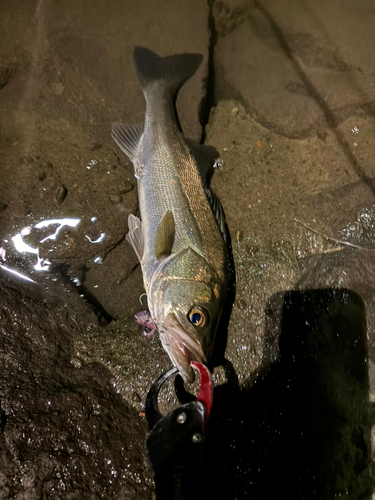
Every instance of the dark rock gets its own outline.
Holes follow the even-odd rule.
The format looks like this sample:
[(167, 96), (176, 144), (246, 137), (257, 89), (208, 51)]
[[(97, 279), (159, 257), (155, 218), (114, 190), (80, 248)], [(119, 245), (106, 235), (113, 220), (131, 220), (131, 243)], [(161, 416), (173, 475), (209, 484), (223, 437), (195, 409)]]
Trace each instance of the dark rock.
[(46, 178), (47, 177), (45, 172), (42, 172), (38, 174), (38, 180), (40, 181), (44, 181)]
[(5, 211), (8, 206), (7, 204), (0, 202), (0, 213), (4, 211)]
[(121, 491), (128, 499), (151, 498), (152, 487), (144, 459), (145, 422), (120, 397), (113, 386), (111, 373), (98, 364), (92, 364), (80, 369), (74, 368), (70, 361), (73, 337), (89, 328), (96, 328), (96, 319), (84, 301), (77, 301), (78, 295), (72, 292), (63, 294), (60, 286), (55, 292), (51, 286), (48, 297), (37, 285), (21, 285), (1, 278), (0, 311), (2, 319), (0, 330), (0, 384), (1, 388), (0, 435), (0, 474), (3, 493), (7, 492), (5, 497), (20, 495), (29, 498), (115, 498)]

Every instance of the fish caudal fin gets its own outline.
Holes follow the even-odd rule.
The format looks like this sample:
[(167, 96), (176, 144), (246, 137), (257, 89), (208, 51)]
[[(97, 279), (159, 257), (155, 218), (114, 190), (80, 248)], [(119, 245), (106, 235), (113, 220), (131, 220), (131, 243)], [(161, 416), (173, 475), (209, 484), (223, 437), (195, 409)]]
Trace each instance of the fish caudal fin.
[(138, 77), (142, 86), (144, 93), (148, 86), (157, 82), (162, 82), (164, 89), (168, 90), (174, 95), (188, 79), (194, 75), (203, 60), (203, 55), (187, 53), (164, 57), (160, 57), (148, 49), (141, 47), (134, 48), (134, 61)]

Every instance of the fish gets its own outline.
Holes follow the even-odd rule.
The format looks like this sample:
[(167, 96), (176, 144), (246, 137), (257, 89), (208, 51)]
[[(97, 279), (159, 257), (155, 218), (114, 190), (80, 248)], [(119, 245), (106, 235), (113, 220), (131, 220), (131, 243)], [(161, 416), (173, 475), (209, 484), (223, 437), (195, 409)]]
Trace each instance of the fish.
[(186, 53), (162, 57), (143, 47), (135, 47), (133, 56), (136, 72), (146, 101), (145, 124), (112, 123), (112, 137), (122, 151), (126, 154), (133, 164), (137, 182), (140, 218), (132, 214), (128, 218), (128, 231), (126, 238), (133, 248), (140, 262), (150, 315), (157, 329), (163, 347), (185, 382), (194, 381), (194, 374), (190, 362), (194, 360), (207, 365), (212, 354), (217, 329), (225, 302), (228, 288), (227, 232), (224, 211), (218, 198), (211, 189), (209, 181), (213, 171), (220, 161), (220, 155), (215, 147), (198, 143), (184, 136), (180, 126), (175, 103), (180, 88), (195, 74), (203, 59), (202, 54)]

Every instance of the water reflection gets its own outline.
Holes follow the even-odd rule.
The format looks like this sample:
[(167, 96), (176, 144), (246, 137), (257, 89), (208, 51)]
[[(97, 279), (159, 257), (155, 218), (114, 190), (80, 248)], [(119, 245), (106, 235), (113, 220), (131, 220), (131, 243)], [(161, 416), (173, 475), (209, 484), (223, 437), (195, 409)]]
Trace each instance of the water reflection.
[(54, 233), (42, 239), (39, 243), (43, 243), (49, 239), (56, 240), (59, 233), (64, 226), (67, 226), (75, 228), (80, 223), (81, 219), (67, 218), (59, 219), (45, 220), (37, 223), (34, 227), (38, 229), (44, 228), (53, 225), (58, 225), (58, 227)]
[[(76, 218), (63, 218), (61, 219), (53, 219), (41, 221), (32, 227), (31, 225), (24, 228), (16, 235), (11, 238), (11, 239), (16, 250), (20, 253), (28, 253), (35, 254), (37, 258), (37, 261), (33, 267), (37, 271), (50, 271), (51, 262), (47, 259), (40, 258), (39, 253), (39, 246), (35, 248), (24, 241), (23, 238), (30, 235), (33, 228), (40, 229), (46, 228), (50, 226), (58, 226), (56, 230), (51, 234), (48, 235), (41, 239), (39, 243), (43, 244), (46, 240), (56, 240), (58, 235), (65, 226), (76, 228), (82, 219)], [(13, 272), (16, 274), (19, 272), (15, 271)], [(25, 279), (33, 280), (25, 277)]]
[(0, 264), (0, 267), (5, 271), (12, 274), (16, 275), (16, 276), (21, 278), (30, 282), (36, 283), (35, 281), (23, 274), (16, 270), (2, 264)]
[(29, 253), (38, 254), (38, 249), (34, 248), (23, 241), (23, 237), (29, 235), (31, 232), (31, 227), (29, 226), (23, 229), (22, 229), (20, 233), (13, 237), (11, 239), (13, 243), (16, 250), (21, 253)]
[[(35, 282), (24, 273), (17, 269), (18, 265), (23, 266), (32, 265), (31, 274), (35, 271), (42, 272), (51, 271), (52, 262), (52, 258), (40, 257), (47, 252), (49, 253), (54, 251), (56, 247), (43, 247), (43, 243), (57, 241), (59, 236), (64, 228), (69, 228), (76, 229), (83, 220), (82, 218), (58, 218), (42, 220), (34, 225), (29, 225), (24, 227), (15, 235), (8, 239), (3, 240), (4, 247), (0, 247), (0, 266), (5, 271), (28, 281)], [(78, 244), (78, 240), (84, 236), (91, 244), (98, 244), (104, 242), (107, 233), (101, 232), (95, 227), (93, 233), (89, 227), (82, 226), (82, 230), (76, 239)], [(18, 259), (19, 255), (31, 255), (31, 260), (20, 262)], [(103, 260), (102, 256), (98, 255), (92, 260), (96, 264), (101, 264)], [(97, 216), (92, 216), (89, 221), (95, 225), (98, 220)], [(69, 245), (71, 238), (59, 242), (65, 245)], [(61, 254), (56, 257), (61, 259)], [(58, 253), (58, 246), (56, 250)]]
[(87, 235), (85, 235), (85, 236), (89, 241), (91, 241), (89, 242), (94, 244), (99, 243), (103, 241), (106, 235), (104, 234), (106, 233), (101, 233), (99, 237), (95, 240), (93, 240)]
[[(51, 262), (49, 259), (41, 258), (39, 254), (39, 246), (35, 247), (24, 241), (24, 238), (30, 235), (33, 229), (44, 229), (54, 225), (58, 227), (51, 233), (39, 240), (39, 243), (42, 244), (48, 240), (56, 240), (62, 229), (67, 226), (69, 227), (76, 228), (82, 219), (78, 218), (62, 218), (60, 219), (49, 219), (43, 220), (33, 226), (27, 226), (22, 228), (20, 232), (11, 238), (11, 241), (16, 252), (23, 254), (31, 254), (36, 256), (36, 261), (32, 268), (36, 271), (41, 271), (45, 272), (50, 270)], [(16, 269), (4, 264), (6, 260), (6, 249), (2, 247), (0, 249), (0, 261), (1, 259), (0, 267), (7, 272), (15, 275), (27, 281), (35, 283), (36, 282)], [(4, 240), (4, 243), (8, 243), (8, 240)]]

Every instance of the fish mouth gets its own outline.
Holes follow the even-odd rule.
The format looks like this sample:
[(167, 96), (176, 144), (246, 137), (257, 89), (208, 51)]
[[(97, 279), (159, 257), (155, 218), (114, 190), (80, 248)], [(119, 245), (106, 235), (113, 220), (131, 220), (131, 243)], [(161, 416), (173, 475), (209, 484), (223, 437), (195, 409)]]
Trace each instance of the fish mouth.
[(189, 334), (180, 322), (175, 313), (170, 313), (165, 323), (165, 330), (160, 331), (160, 338), (163, 346), (170, 358), (172, 362), (178, 369), (185, 383), (189, 383), (194, 381), (195, 375), (190, 363), (192, 361), (197, 361), (206, 365), (206, 358), (201, 347), (197, 342), (193, 340)]

